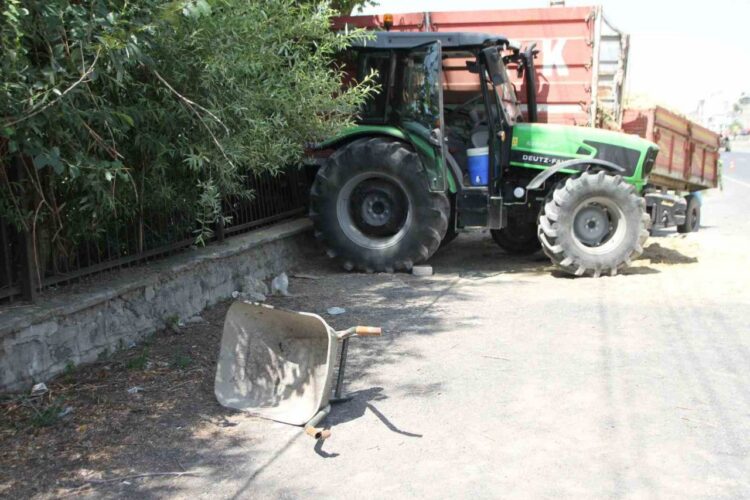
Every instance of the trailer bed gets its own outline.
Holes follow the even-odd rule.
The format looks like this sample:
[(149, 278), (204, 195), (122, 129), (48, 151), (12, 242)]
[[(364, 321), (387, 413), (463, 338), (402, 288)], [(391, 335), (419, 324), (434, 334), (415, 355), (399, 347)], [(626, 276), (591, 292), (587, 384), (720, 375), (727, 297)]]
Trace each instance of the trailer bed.
[(622, 127), (626, 133), (635, 134), (655, 142), (661, 148), (649, 177), (649, 183), (660, 188), (691, 192), (717, 187), (719, 179), (719, 146), (720, 138), (718, 134), (660, 106), (644, 109), (625, 109)]

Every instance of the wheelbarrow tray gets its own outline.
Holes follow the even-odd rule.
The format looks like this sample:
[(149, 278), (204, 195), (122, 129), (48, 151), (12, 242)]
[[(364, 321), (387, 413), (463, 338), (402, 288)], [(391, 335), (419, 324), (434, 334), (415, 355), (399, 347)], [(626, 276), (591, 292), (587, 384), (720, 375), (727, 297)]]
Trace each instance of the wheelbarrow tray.
[(295, 425), (304, 425), (322, 408), (326, 406), (330, 398), (337, 345), (337, 334), (319, 315), (303, 312), (295, 312), (247, 302), (238, 301), (231, 306), (226, 316), (215, 380), (215, 395), (220, 404), (264, 418)]

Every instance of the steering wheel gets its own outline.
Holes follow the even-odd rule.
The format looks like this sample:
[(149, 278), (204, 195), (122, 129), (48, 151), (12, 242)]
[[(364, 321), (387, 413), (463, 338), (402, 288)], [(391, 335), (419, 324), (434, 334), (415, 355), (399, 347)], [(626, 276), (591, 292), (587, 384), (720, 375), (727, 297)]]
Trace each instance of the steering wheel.
[(472, 98), (449, 111), (447, 114), (468, 114), (468, 108), (472, 107), (478, 102), (482, 102), (482, 96), (481, 94)]

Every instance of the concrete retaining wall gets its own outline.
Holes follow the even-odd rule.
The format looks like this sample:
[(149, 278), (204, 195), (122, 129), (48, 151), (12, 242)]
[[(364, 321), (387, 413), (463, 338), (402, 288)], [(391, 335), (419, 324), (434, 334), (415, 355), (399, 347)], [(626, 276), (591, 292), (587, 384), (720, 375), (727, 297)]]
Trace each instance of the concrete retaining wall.
[(99, 285), (70, 288), (48, 294), (33, 305), (0, 309), (0, 391), (27, 389), (32, 383), (46, 380), (63, 371), (68, 363), (77, 364), (94, 361), (104, 352), (112, 352), (167, 326), (170, 322), (190, 320), (207, 307), (231, 297), (233, 291), (266, 292), (265, 279), (289, 269), (302, 259), (311, 246), (310, 223), (307, 219), (298, 219), (232, 238), (223, 243), (191, 251), (151, 264), (120, 272), (112, 279), (98, 279)]

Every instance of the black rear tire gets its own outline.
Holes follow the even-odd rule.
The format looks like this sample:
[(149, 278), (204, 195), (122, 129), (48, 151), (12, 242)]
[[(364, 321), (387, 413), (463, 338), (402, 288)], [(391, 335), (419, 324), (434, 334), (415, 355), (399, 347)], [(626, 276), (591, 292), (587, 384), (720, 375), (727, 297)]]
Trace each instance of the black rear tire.
[(537, 252), (541, 247), (537, 232), (537, 224), (535, 220), (528, 221), (511, 219), (507, 227), (497, 230), (490, 230), (493, 239), (502, 249), (511, 254), (522, 255), (528, 255)]
[(621, 176), (609, 175), (601, 171), (596, 173), (585, 172), (579, 176), (569, 178), (559, 183), (548, 196), (539, 218), (538, 234), (544, 251), (554, 264), (565, 272), (579, 276), (586, 275), (597, 277), (603, 274), (614, 275), (642, 253), (644, 244), (649, 234), (650, 219), (645, 210), (645, 199), (638, 195), (634, 187), (624, 182)]
[(685, 223), (677, 226), (677, 231), (680, 233), (685, 233), (696, 232), (700, 229), (701, 207), (698, 198), (694, 196), (686, 196), (687, 203)]
[(450, 208), (447, 195), (430, 191), (426, 173), (417, 154), (405, 143), (381, 137), (356, 140), (340, 148), (329, 157), (317, 174), (311, 190), (310, 215), (315, 227), (315, 236), (325, 247), (329, 257), (337, 259), (344, 269), (349, 271), (380, 272), (409, 271), (414, 264), (425, 261), (437, 250), (447, 231)]
[(450, 206), (450, 213), (448, 221), (448, 226), (445, 234), (442, 241), (441, 240), (440, 248), (444, 247), (451, 243), (457, 237), (459, 233), (456, 229), (456, 210), (455, 195), (452, 195), (449, 200)]

